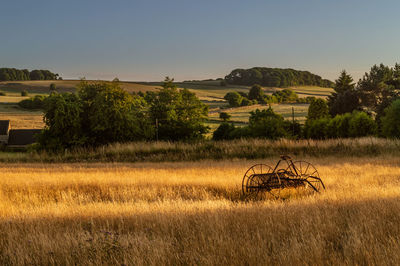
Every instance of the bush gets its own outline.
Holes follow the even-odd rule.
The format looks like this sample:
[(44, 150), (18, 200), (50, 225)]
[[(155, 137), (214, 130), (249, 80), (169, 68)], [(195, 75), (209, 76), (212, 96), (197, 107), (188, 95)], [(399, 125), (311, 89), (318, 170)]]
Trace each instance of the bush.
[(248, 96), (249, 100), (252, 100), (263, 101), (264, 96), (264, 92), (261, 86), (256, 84), (254, 85), (253, 85), (249, 92)]
[(154, 135), (154, 131), (148, 116), (144, 111), (148, 108), (143, 98), (138, 97), (134, 97), (119, 87), (118, 83), (96, 83), (90, 84), (85, 81), (80, 84), (78, 94), (53, 94), (46, 99), (44, 107), (45, 111), (44, 119), (46, 127), (39, 140), (40, 147), (49, 150), (61, 150), (72, 147), (81, 146), (95, 146), (102, 145), (114, 142), (122, 142), (151, 139)]
[(279, 103), (296, 102), (298, 98), (298, 96), (293, 90), (289, 89), (285, 89), (283, 90), (274, 92), (273, 94), (276, 98)]
[(389, 138), (400, 138), (400, 100), (397, 100), (393, 102), (392, 101), (391, 105), (384, 110), (384, 115), (381, 120), (382, 124), (382, 135)]
[(351, 118), (349, 122), (349, 136), (352, 137), (359, 137), (366, 136), (375, 135), (377, 130), (377, 126), (375, 122), (369, 115), (364, 112), (353, 112)]
[(265, 109), (261, 111), (258, 109), (250, 113), (249, 124), (249, 128), (250, 134), (254, 137), (266, 138), (271, 139), (277, 139), (288, 135), (285, 129), (284, 120), (282, 116), (274, 112), (270, 106), (269, 109)]
[(320, 119), (308, 120), (306, 123), (304, 129), (304, 135), (306, 138), (315, 139), (323, 139), (327, 138), (328, 134), (327, 135), (328, 125), (331, 119), (327, 118), (318, 118)]
[(224, 99), (228, 101), (229, 105), (232, 107), (237, 107), (241, 106), (241, 105), (243, 98), (238, 92), (228, 92), (224, 97)]
[(231, 117), (231, 115), (225, 112), (221, 112), (219, 115), (219, 118), (223, 120), (224, 122), (228, 121)]
[(22, 90), (21, 93), (22, 98), (23, 97), (28, 96), (28, 92), (26, 90)]
[(0, 92), (0, 96), (6, 96), (6, 93), (4, 92)]
[(223, 122), (225, 123), (221, 123), (219, 127), (214, 131), (213, 136), (213, 140), (226, 140), (231, 139), (233, 138), (232, 133), (235, 129), (234, 125), (229, 123)]
[(253, 102), (247, 98), (242, 97), (244, 98), (242, 98), (241, 106), (249, 106), (253, 104)]
[(349, 137), (349, 123), (352, 117), (353, 116), (349, 113), (342, 115), (336, 115), (334, 118), (330, 120), (327, 126), (327, 136), (330, 138), (345, 138)]
[(33, 109), (31, 110), (39, 109), (44, 109), (44, 105), (47, 97), (42, 95), (37, 95), (28, 99), (23, 100), (18, 103), (19, 106), (25, 109)]
[(316, 100), (312, 101), (308, 109), (307, 121), (308, 120), (317, 119), (329, 117), (329, 109), (327, 104), (325, 100), (321, 99), (314, 99)]

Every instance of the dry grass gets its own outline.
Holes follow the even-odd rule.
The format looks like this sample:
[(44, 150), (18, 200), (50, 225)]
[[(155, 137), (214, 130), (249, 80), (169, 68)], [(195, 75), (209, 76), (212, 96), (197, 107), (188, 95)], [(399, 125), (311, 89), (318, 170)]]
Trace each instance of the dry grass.
[(44, 127), (43, 116), (40, 112), (31, 112), (29, 113), (20, 113), (22, 114), (14, 113), (0, 113), (0, 120), (10, 120), (11, 125), (12, 129), (41, 129)]
[[(400, 260), (400, 170), (398, 158), (338, 158), (310, 159), (317, 167), (328, 189), (322, 194), (304, 197), (293, 197), (283, 201), (244, 202), (240, 200), (240, 182), (245, 170), (256, 161), (234, 161), (182, 163), (94, 164), (21, 164), (1, 165), (0, 194), (0, 260), (3, 265), (22, 264), (177, 264), (225, 265), (314, 264), (397, 264)], [(269, 159), (268, 164), (275, 163)]]

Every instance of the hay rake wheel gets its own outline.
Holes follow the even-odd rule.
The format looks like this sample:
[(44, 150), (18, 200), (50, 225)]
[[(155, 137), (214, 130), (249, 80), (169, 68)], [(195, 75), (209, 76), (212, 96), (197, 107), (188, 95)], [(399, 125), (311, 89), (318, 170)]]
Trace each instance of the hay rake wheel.
[(249, 168), (246, 172), (243, 178), (242, 183), (242, 190), (243, 194), (246, 199), (251, 199), (274, 198), (279, 198), (280, 192), (280, 185), (275, 185), (275, 188), (270, 188), (273, 183), (280, 184), (279, 176), (275, 173), (271, 167), (265, 164), (256, 164)]
[(319, 192), (323, 189), (325, 189), (325, 186), (320, 178), (320, 176), (316, 168), (311, 163), (304, 161), (294, 161), (293, 164), (298, 175), (298, 176), (295, 177), (297, 178), (304, 181), (304, 187), (302, 187), (306, 190), (309, 190), (309, 192)]
[[(281, 194), (281, 190), (289, 191), (291, 189), (295, 189), (299, 192), (304, 191), (308, 193), (320, 192), (325, 187), (315, 167), (310, 163), (303, 161), (297, 161), (293, 162), (291, 158), (288, 156), (283, 155), (276, 165), (274, 169), (267, 165), (263, 164), (258, 164), (254, 165), (247, 170), (242, 180), (242, 192), (245, 199), (260, 199), (270, 197), (277, 199)], [(283, 168), (279, 167), (282, 162), (286, 162), (286, 167)]]

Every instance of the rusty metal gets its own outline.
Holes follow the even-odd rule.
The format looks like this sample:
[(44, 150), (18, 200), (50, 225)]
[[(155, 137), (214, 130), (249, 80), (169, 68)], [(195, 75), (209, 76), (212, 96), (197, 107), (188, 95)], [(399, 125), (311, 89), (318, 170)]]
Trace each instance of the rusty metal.
[(258, 164), (254, 165), (247, 170), (242, 181), (242, 191), (245, 198), (256, 198), (265, 197), (280, 198), (281, 192), (287, 189), (302, 189), (307, 192), (320, 192), (325, 187), (315, 167), (310, 163), (303, 161), (293, 161), (288, 155), (282, 155), (274, 168), (264, 164)]

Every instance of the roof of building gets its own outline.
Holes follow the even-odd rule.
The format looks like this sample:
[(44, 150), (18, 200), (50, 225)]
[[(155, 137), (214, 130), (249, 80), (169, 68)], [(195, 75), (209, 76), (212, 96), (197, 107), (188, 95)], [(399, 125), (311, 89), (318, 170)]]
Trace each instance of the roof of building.
[(8, 145), (12, 145), (19, 146), (32, 144), (36, 142), (37, 141), (36, 136), (37, 134), (41, 132), (41, 130), (39, 129), (15, 129), (9, 131), (9, 136)]
[(10, 125), (10, 121), (8, 120), (0, 120), (0, 135), (8, 135), (8, 133)]

